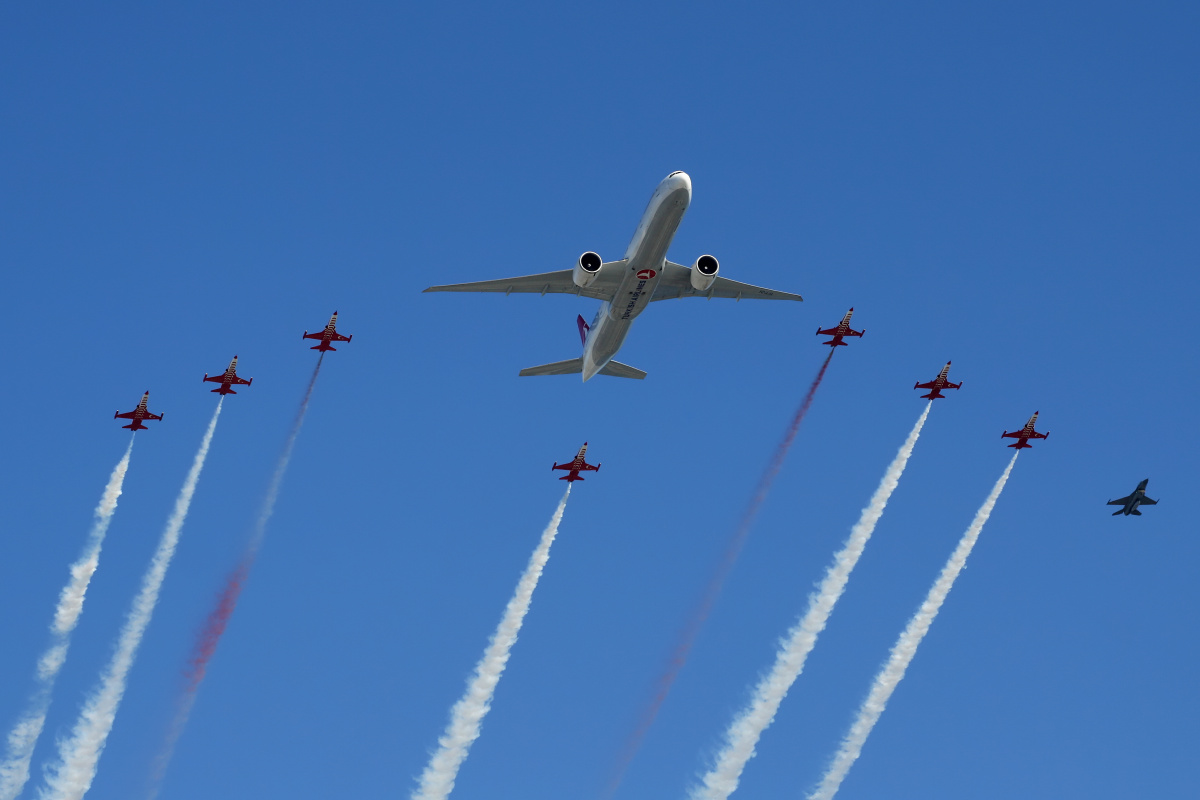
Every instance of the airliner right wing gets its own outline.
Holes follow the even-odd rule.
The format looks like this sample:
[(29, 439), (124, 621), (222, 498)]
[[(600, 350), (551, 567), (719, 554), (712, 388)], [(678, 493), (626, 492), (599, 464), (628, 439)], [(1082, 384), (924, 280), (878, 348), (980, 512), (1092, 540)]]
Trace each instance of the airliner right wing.
[(801, 295), (774, 290), (732, 280), (718, 276), (708, 290), (698, 292), (691, 284), (691, 268), (668, 261), (664, 265), (664, 272), (651, 301), (689, 297), (727, 298), (736, 300), (747, 299), (776, 299), (802, 301)]
[(622, 274), (621, 270), (605, 269), (621, 262), (610, 262), (602, 265), (600, 273), (589, 287), (583, 288), (574, 283), (572, 269), (503, 279), (429, 287), (423, 292), (468, 292), (527, 293), (555, 293), (570, 294), (609, 301), (613, 299)]

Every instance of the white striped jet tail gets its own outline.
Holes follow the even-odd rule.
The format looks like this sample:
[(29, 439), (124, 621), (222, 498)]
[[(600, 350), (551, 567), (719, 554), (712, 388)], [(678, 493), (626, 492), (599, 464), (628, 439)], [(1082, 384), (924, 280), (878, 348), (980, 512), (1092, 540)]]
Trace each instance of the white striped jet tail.
[[(523, 369), (519, 372), (519, 376), (532, 376), (578, 374), (583, 372), (583, 358), (576, 358)], [(646, 378), (647, 372), (616, 361), (611, 361), (600, 370), (599, 374), (609, 376), (636, 379), (640, 380)]]

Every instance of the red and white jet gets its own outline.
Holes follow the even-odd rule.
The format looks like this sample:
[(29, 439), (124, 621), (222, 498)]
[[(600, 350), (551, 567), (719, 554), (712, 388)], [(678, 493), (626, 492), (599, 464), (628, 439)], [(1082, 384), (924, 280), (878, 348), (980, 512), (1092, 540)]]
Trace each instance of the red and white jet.
[(120, 418), (132, 420), (131, 424), (122, 426), (124, 428), (133, 431), (148, 429), (142, 421), (155, 420), (163, 420), (163, 414), (156, 415), (149, 412), (147, 408), (149, 391), (146, 391), (138, 406), (131, 412), (122, 413), (118, 411), (114, 415), (114, 419)]
[(853, 306), (836, 327), (825, 329), (818, 329), (816, 335), (826, 335), (833, 336), (834, 339), (821, 343), (832, 347), (841, 346), (845, 346), (848, 344), (842, 338), (846, 336), (862, 337), (866, 330), (856, 331), (850, 328), (849, 322), (854, 312)]
[(556, 462), (552, 465), (552, 470), (565, 470), (570, 472), (566, 475), (558, 479), (568, 481), (569, 483), (578, 480), (585, 480), (578, 474), (582, 471), (598, 471), (601, 464), (594, 465), (587, 464), (585, 460), (585, 455), (587, 448), (587, 442), (585, 442), (574, 459), (571, 462), (561, 465)]
[(1033, 439), (1044, 439), (1048, 437), (1049, 432), (1043, 433), (1036, 432), (1035, 425), (1039, 412), (1035, 412), (1022, 429), (1011, 433), (1006, 430), (1002, 434), (1002, 438), (1013, 438), (1018, 439), (1017, 443), (1007, 446), (1015, 449), (1031, 448), (1032, 446), (1028, 444), (1028, 440)]
[(942, 389), (959, 389), (963, 383), (956, 384), (949, 381), (947, 376), (952, 362), (948, 362), (933, 381), (925, 383), (916, 383), (913, 389), (925, 389), (932, 390), (927, 394), (920, 397), (932, 400), (946, 397), (941, 392)]
[(203, 381), (220, 383), (221, 384), (218, 388), (210, 391), (224, 395), (238, 393), (232, 389), (230, 385), (250, 385), (254, 378), (244, 379), (237, 376), (236, 371), (238, 356), (235, 355), (226, 371), (221, 375), (210, 377), (206, 372)]
[(345, 336), (336, 332), (336, 324), (338, 313), (339, 312), (335, 311), (326, 327), (320, 332), (311, 334), (305, 331), (302, 338), (320, 340), (320, 344), (311, 348), (322, 352), (329, 351), (336, 351), (336, 348), (330, 346), (330, 342), (350, 342), (353, 335)]

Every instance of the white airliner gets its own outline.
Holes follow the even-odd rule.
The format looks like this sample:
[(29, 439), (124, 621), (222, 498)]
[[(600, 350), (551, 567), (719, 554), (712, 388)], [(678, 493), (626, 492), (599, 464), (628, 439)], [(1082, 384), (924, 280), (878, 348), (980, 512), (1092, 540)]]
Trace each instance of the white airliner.
[(604, 301), (590, 327), (580, 315), (578, 324), (584, 350), (582, 357), (520, 370), (520, 376), (572, 374), (581, 373), (585, 382), (597, 374), (638, 379), (645, 378), (646, 372), (613, 360), (627, 336), (632, 322), (652, 301), (684, 297), (751, 299), (802, 300), (801, 295), (771, 290), (718, 277), (719, 264), (715, 256), (701, 255), (690, 268), (666, 260), (667, 251), (692, 198), (691, 181), (687, 174), (679, 170), (668, 175), (656, 188), (622, 261), (604, 262), (594, 251), (581, 254), (574, 269), (496, 280), (430, 287), (423, 291), (488, 292), (562, 293), (586, 296)]

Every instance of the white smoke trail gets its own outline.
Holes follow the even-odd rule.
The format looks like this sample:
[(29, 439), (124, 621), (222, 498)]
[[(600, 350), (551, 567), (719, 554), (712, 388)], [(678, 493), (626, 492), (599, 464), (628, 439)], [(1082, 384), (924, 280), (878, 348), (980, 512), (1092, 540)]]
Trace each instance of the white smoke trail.
[(70, 577), (60, 594), (51, 629), (51, 643), (38, 662), (35, 688), (25, 711), (7, 737), (7, 751), (0, 765), (0, 800), (14, 800), (20, 794), (29, 778), (29, 766), (37, 742), (43, 729), (52, 696), (53, 686), (66, 657), (71, 635), (82, 611), (85, 595), (92, 577), (98, 566), (101, 549), (118, 501), (130, 460), (134, 437), (130, 436), (129, 446), (111, 474), (100, 501), (94, 512), (94, 521), (80, 556), (69, 568)]
[(859, 756), (867, 738), (884, 710), (889, 699), (903, 677), (923, 638), (932, 624), (971, 552), (976, 541), (1012, 471), (1018, 454), (1015, 454), (979, 510), (935, 582), (922, 605), (911, 619), (892, 649), (888, 661), (876, 677), (870, 692), (820, 784), (809, 796), (809, 800), (832, 800), (853, 763)]
[(749, 704), (737, 715), (726, 732), (724, 746), (717, 756), (715, 765), (702, 777), (702, 785), (693, 787), (690, 793), (692, 800), (724, 800), (735, 791), (746, 764), (753, 755), (759, 738), (772, 722), (781, 702), (800, 673), (844, 588), (904, 470), (932, 406), (930, 401), (889, 466), (879, 486), (862, 512), (842, 549), (835, 556), (816, 592), (810, 596), (807, 610), (782, 641), (771, 671), (760, 679)]
[(549, 551), (558, 530), (570, 492), (569, 484), (525, 570), (484, 655), (478, 663), (464, 695), (452, 708), (450, 721), (445, 732), (439, 739), (439, 746), (421, 776), (418, 787), (411, 796), (413, 800), (445, 800), (453, 789), (456, 777), (472, 743), (479, 736), (482, 719), (488, 713), (496, 686), (504, 670), (530, 604), (532, 596), (549, 556)]
[(85, 704), (70, 737), (59, 742), (59, 760), (47, 770), (47, 784), (39, 792), (40, 800), (81, 800), (90, 787), (125, 689), (127, 677), (157, 602), (163, 581), (175, 551), (211, 442), (223, 403), (221, 398), (206, 430), (147, 571), (117, 641), (115, 651), (96, 688)]

